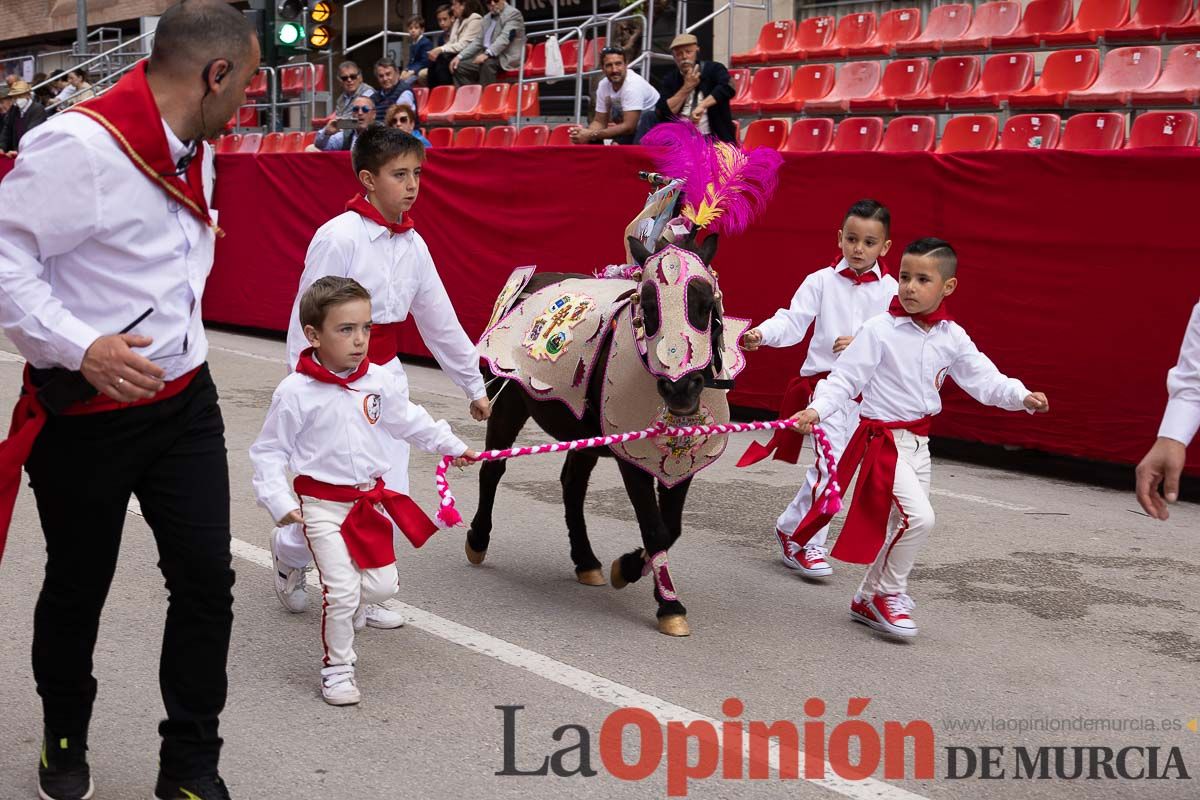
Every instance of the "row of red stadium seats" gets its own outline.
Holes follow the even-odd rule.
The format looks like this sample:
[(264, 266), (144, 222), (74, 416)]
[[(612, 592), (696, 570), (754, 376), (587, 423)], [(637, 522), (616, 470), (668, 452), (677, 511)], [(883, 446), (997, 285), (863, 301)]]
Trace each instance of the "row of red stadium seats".
[[(1124, 115), (1116, 113), (1084, 113), (1070, 118), (1064, 123), (1056, 114), (1023, 114), (1008, 119), (998, 137), (998, 119), (989, 115), (961, 115), (948, 121), (936, 148), (938, 153), (947, 153), (998, 148), (1002, 150), (1108, 150), (1147, 147), (1193, 147), (1197, 139), (1197, 115), (1192, 112), (1162, 112), (1145, 113), (1135, 119), (1126, 145)], [(835, 127), (833, 119), (824, 118), (801, 118), (791, 124), (785, 119), (760, 119), (750, 123), (742, 144), (744, 150), (765, 146), (786, 152), (861, 151), (899, 152), (934, 151), (938, 123), (933, 116), (903, 116), (894, 118), (885, 128), (881, 117), (854, 117), (845, 119)]]
[[(281, 94), (286, 97), (295, 97), (304, 93), (329, 91), (326, 67), (322, 64), (311, 65), (282, 66), (278, 71)], [(254, 77), (246, 92), (246, 97), (252, 101), (262, 100), (268, 93), (268, 71), (260, 70)]]
[(1061, 50), (1050, 53), (1035, 84), (1033, 53), (997, 54), (982, 62), (980, 56), (945, 56), (932, 62), (927, 58), (896, 59), (883, 66), (879, 61), (848, 62), (838, 68), (829, 63), (800, 65), (794, 71), (784, 66), (760, 68), (751, 77), (749, 69), (730, 70), (737, 93), (731, 104), (734, 114), (781, 113), (831, 113), (961, 109), (1038, 108), (1096, 108), (1194, 105), (1200, 95), (1200, 43), (1174, 47), (1163, 67), (1161, 49), (1156, 46), (1130, 46), (1109, 51), (1102, 64), (1098, 49)]
[(1200, 38), (1200, 9), (1193, 9), (1193, 0), (1139, 0), (1137, 11), (1130, 17), (1130, 0), (1081, 0), (1077, 16), (1072, 20), (1073, 0), (1030, 0), (1022, 19), (1021, 4), (1015, 0), (981, 3), (973, 13), (971, 4), (957, 3), (934, 6), (922, 31), (920, 9), (915, 7), (890, 10), (878, 18), (874, 12), (849, 13), (837, 21), (831, 16), (813, 17), (799, 21), (783, 20), (765, 23), (754, 49), (731, 56), (733, 65), (777, 61), (859, 57), (868, 55), (923, 54), (962, 51), (1140, 41), (1185, 40)]
[[(520, 117), (534, 117), (541, 116), (539, 84), (527, 84), (520, 88), (516, 84), (495, 83), (485, 87), (474, 83), (457, 87), (453, 85), (438, 86), (431, 90), (426, 87), (414, 87), (413, 91), (418, 107), (418, 115), (421, 122), (456, 124), (475, 122), (506, 121), (517, 117), (518, 101), (521, 107)], [(327, 124), (332, 116), (312, 119), (313, 127), (318, 129)], [(255, 123), (242, 123), (244, 127), (250, 127)]]

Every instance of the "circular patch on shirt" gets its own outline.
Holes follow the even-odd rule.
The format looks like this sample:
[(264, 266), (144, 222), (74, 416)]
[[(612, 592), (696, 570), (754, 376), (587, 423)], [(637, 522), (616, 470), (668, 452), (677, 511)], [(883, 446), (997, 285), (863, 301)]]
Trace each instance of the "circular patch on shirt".
[(369, 394), (364, 396), (363, 401), (363, 411), (369, 423), (373, 425), (377, 423), (381, 415), (381, 396), (378, 394)]

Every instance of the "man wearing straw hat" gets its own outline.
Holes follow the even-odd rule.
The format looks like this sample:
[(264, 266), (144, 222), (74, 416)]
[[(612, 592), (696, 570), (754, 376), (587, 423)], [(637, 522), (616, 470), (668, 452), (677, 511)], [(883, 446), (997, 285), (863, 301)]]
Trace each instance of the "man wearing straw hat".
[(30, 130), (46, 121), (47, 114), (45, 108), (33, 98), (31, 87), (26, 81), (18, 79), (8, 88), (8, 96), (12, 101), (12, 105), (5, 116), (4, 124), (0, 125), (0, 151), (10, 158), (15, 158), (21, 140)]

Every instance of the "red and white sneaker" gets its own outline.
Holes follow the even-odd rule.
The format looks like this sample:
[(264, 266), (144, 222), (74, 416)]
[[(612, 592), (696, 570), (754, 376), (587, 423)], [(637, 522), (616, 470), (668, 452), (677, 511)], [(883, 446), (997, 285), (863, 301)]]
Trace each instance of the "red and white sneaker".
[(833, 571), (831, 566), (825, 559), (825, 552), (823, 547), (814, 544), (800, 545), (781, 531), (776, 529), (777, 538), (781, 547), (782, 553), (781, 559), (788, 568), (795, 570), (807, 577), (825, 577), (831, 575)]
[(913, 637), (917, 635), (918, 629), (910, 613), (915, 607), (915, 602), (906, 594), (875, 595), (868, 600), (857, 593), (851, 604), (850, 611), (852, 619), (867, 625), (876, 630), (900, 637)]

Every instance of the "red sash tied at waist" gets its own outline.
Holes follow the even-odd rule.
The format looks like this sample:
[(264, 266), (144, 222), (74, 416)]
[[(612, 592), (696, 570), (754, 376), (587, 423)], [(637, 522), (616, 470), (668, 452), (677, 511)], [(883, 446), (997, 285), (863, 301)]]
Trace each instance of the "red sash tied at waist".
[[(420, 548), (437, 530), (436, 525), (409, 496), (387, 489), (382, 479), (377, 479), (373, 489), (363, 490), (353, 486), (342, 486), (325, 483), (301, 474), (295, 478), (293, 486), (297, 494), (327, 501), (354, 504), (342, 525), (341, 532), (350, 554), (360, 569), (384, 567), (395, 562), (391, 521), (394, 521), (415, 548)], [(380, 505), (386, 513), (379, 511)]]
[[(886, 540), (898, 456), (893, 431), (899, 429), (907, 430), (916, 435), (928, 436), (931, 428), (932, 416), (913, 421), (885, 422), (864, 417), (849, 442), (838, 464), (837, 483), (845, 490), (857, 470), (859, 474), (845, 523), (831, 553), (833, 557), (849, 562), (867, 564), (872, 563)], [(834, 514), (820, 514), (815, 504), (791, 536), (799, 544), (807, 543), (814, 534), (830, 522)]]
[[(798, 462), (805, 437), (792, 428), (775, 430), (766, 446), (753, 441), (737, 462), (737, 467), (746, 467), (772, 456), (776, 460), (784, 461), (793, 464)], [(806, 408), (811, 399), (817, 383), (829, 376), (829, 371), (792, 378), (785, 391), (778, 417), (784, 419)]]
[[(0, 444), (0, 558), (2, 558), (17, 495), (21, 482), (21, 472), (48, 417), (47, 412), (36, 396), (36, 388), (32, 383), (30, 369), (27, 363), (23, 375), (23, 391), (14, 408), (8, 438)], [(92, 414), (136, 407), (164, 401), (182, 392), (190, 383), (201, 367), (197, 368), (165, 384), (163, 389), (152, 397), (125, 404), (102, 395), (75, 404), (64, 411), (64, 415)]]
[(379, 365), (385, 365), (395, 358), (400, 351), (399, 339), (402, 323), (397, 322), (393, 323), (372, 323), (368, 345), (368, 362)]

